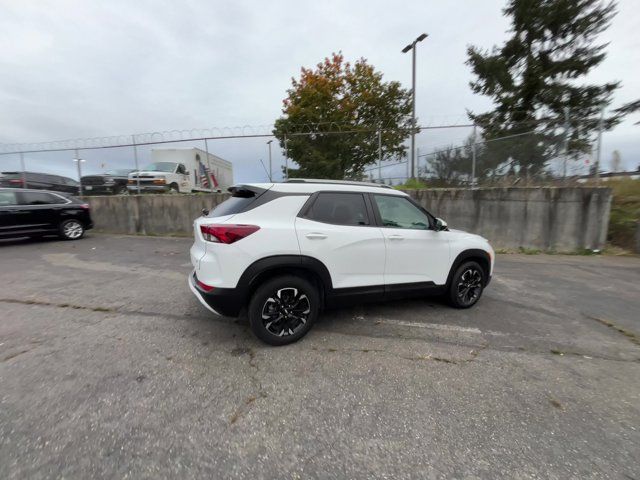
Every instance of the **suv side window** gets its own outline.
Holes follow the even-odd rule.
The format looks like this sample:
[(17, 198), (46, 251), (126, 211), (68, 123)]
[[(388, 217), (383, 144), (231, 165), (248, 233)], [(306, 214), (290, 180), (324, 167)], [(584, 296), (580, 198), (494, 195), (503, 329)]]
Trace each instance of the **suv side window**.
[(398, 196), (384, 195), (373, 195), (377, 207), (381, 218), (383, 227), (426, 230), (430, 228), (430, 221), (428, 216), (406, 198)]
[(17, 204), (16, 196), (15, 192), (1, 191), (0, 192), (0, 206), (13, 206)]
[(49, 193), (31, 192), (21, 192), (22, 200), (21, 204), (26, 205), (39, 205), (58, 204), (62, 204), (66, 202), (62, 198), (55, 195)]
[(357, 193), (344, 193), (320, 192), (314, 202), (306, 213), (305, 217), (311, 220), (330, 224), (362, 226), (371, 224), (369, 218), (363, 194)]

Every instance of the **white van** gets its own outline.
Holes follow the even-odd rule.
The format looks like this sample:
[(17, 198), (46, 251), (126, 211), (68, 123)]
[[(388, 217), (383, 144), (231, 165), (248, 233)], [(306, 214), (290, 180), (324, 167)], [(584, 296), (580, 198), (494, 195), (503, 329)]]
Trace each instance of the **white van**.
[(226, 191), (233, 183), (233, 168), (232, 163), (197, 148), (176, 148), (174, 149), (152, 149), (152, 158), (153, 162), (140, 170), (129, 174), (127, 186), (129, 193), (150, 192), (164, 192), (189, 193), (197, 191), (208, 192), (219, 192)]

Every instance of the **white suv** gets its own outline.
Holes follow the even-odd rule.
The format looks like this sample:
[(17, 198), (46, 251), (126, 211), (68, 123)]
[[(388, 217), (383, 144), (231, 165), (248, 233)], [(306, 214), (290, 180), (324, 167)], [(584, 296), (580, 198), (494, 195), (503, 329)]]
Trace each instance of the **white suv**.
[(375, 184), (305, 180), (292, 180), (286, 183), (237, 185), (229, 189), (233, 196), (194, 221), (195, 241), (190, 251), (194, 271), (189, 277), (190, 288), (204, 306), (214, 313), (227, 316), (238, 316), (246, 308), (251, 327), (256, 336), (269, 344), (281, 345), (297, 341), (308, 332), (322, 309), (348, 303), (431, 294), (444, 294), (452, 305), (459, 308), (468, 308), (477, 302), (491, 277), (495, 253), (487, 240), (477, 235), (448, 229), (446, 223), (430, 214), (403, 192)]

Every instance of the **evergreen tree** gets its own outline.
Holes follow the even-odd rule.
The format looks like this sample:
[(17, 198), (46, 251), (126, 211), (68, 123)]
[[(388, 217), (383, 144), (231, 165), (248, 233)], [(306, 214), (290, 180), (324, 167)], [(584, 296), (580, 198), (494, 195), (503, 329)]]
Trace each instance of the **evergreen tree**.
[[(598, 126), (601, 109), (609, 105), (620, 82), (611, 82), (600, 85), (580, 84), (580, 79), (605, 59), (605, 45), (595, 45), (596, 36), (606, 29), (615, 13), (615, 3), (598, 0), (509, 0), (503, 13), (511, 19), (510, 37), (500, 48), (495, 47), (490, 51), (483, 51), (473, 46), (468, 48), (468, 64), (477, 78), (469, 84), (474, 92), (491, 97), (495, 106), (493, 111), (481, 114), (469, 113), (471, 119), (481, 127), (484, 138), (488, 140), (517, 135), (502, 148), (497, 149), (504, 157), (495, 161), (512, 160), (533, 174), (543, 169), (547, 160), (558, 153), (563, 146), (565, 115), (565, 108), (569, 113), (569, 151), (575, 154), (588, 151)], [(623, 112), (615, 111), (603, 121), (608, 130), (621, 120)]]

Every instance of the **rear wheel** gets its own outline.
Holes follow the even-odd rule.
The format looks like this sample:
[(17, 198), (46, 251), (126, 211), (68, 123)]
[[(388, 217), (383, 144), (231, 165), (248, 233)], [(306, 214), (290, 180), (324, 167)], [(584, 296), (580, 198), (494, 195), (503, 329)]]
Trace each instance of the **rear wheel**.
[(448, 299), (450, 304), (457, 308), (468, 308), (474, 305), (478, 301), (482, 294), (485, 283), (486, 274), (481, 266), (476, 261), (468, 261), (459, 266), (452, 279), (448, 292)]
[(255, 335), (263, 341), (269, 344), (278, 346), (292, 343), (298, 340), (308, 333), (316, 319), (319, 311), (320, 297), (318, 290), (312, 283), (300, 277), (291, 275), (279, 277), (269, 280), (259, 287), (251, 298), (248, 309), (248, 315), (251, 328)]
[(75, 219), (68, 219), (61, 223), (60, 228), (60, 236), (67, 240), (76, 240), (81, 238), (84, 234), (84, 228), (81, 222)]

